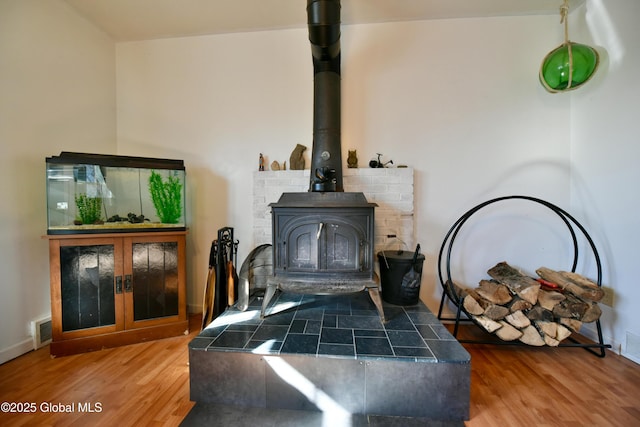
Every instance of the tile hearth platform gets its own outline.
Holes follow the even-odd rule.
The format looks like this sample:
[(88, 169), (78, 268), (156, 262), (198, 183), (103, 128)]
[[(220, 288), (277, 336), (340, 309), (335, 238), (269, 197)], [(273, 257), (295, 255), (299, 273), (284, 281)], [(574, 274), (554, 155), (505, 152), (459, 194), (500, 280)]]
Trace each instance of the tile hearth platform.
[(206, 413), (202, 405), (262, 408), (266, 410), (294, 410), (330, 413), (334, 416), (370, 415), (375, 416), (409, 417), (445, 421), (461, 421), (469, 418), (471, 357), (424, 304), (403, 307), (384, 303), (384, 309), (388, 322), (382, 325), (375, 307), (365, 292), (355, 294), (325, 296), (278, 293), (270, 304), (267, 317), (260, 319), (261, 299), (254, 299), (245, 313), (233, 308), (228, 309), (189, 343), (191, 401), (198, 403), (192, 412)]

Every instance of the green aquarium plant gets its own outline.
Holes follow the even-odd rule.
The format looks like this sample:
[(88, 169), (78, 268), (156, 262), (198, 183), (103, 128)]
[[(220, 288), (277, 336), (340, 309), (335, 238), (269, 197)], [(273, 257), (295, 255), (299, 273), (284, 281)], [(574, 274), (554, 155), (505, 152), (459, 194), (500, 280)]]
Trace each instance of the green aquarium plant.
[(101, 222), (102, 198), (100, 197), (90, 197), (85, 194), (75, 194), (75, 201), (77, 209), (77, 217), (82, 224), (95, 224)]
[(179, 177), (175, 176), (169, 175), (165, 182), (160, 174), (152, 170), (149, 180), (149, 190), (156, 212), (162, 223), (173, 224), (178, 223), (182, 213), (182, 201), (181, 197), (182, 187)]

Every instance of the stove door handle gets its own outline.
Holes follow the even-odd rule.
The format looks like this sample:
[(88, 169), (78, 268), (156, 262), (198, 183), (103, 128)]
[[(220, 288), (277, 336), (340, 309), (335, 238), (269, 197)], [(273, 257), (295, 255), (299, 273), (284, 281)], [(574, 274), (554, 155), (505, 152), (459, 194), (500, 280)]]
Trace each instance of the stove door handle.
[(318, 231), (317, 232), (316, 239), (319, 240), (320, 238), (320, 236), (324, 225), (321, 221), (321, 223), (319, 223)]

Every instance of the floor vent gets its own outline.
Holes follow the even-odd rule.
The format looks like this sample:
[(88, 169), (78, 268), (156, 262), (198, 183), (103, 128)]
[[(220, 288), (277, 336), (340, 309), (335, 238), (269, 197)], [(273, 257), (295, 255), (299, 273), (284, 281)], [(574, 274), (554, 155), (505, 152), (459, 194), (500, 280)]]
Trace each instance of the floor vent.
[(52, 339), (52, 326), (50, 317), (39, 319), (31, 322), (33, 342), (34, 351), (50, 343)]

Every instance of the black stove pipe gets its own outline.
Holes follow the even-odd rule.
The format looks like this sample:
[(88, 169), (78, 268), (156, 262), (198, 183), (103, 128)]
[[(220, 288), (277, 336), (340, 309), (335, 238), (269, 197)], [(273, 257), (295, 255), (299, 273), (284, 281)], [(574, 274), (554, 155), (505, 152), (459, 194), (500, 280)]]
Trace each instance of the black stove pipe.
[(341, 55), (340, 40), (340, 0), (307, 0), (307, 9), (309, 38), (311, 45), (314, 73), (314, 104), (313, 127), (313, 142), (309, 191), (317, 191), (321, 192), (332, 191), (343, 192), (341, 144), (341, 87), (340, 64)]

